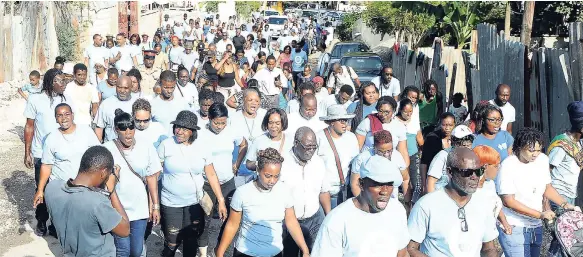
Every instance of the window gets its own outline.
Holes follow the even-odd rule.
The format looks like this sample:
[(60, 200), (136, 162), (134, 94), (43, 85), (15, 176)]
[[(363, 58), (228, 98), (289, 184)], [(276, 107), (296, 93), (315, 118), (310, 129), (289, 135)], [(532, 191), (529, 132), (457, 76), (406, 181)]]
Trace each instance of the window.
[(365, 52), (369, 50), (367, 46), (363, 44), (344, 44), (340, 45), (337, 45), (337, 46), (333, 48), (333, 50), (331, 54), (331, 58), (341, 58), (344, 54), (354, 52)]
[(273, 25), (283, 25), (287, 19), (288, 18), (280, 18), (270, 17), (268, 20), (268, 24)]
[(265, 11), (264, 14), (264, 16), (274, 16), (279, 15), (279, 13), (275, 11)]
[(343, 59), (343, 61), (342, 65), (349, 67), (351, 67), (357, 72), (366, 72), (373, 71), (370, 73), (379, 73), (382, 68), (382, 62), (380, 58), (376, 57), (350, 57), (352, 58), (347, 58)]

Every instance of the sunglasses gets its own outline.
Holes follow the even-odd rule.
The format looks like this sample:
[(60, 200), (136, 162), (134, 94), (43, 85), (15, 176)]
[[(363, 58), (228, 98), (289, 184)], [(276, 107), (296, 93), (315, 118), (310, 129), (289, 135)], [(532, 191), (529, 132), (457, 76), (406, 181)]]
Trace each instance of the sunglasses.
[(461, 169), (454, 167), (449, 167), (450, 170), (454, 171), (459, 174), (463, 177), (469, 177), (473, 174), (474, 174), (478, 177), (480, 177), (484, 174), (485, 170), (484, 167), (481, 167), (477, 169)]
[(296, 140), (303, 149), (307, 151), (313, 151), (317, 150), (319, 146), (318, 145), (318, 144), (306, 146), (301, 143), (301, 141), (297, 140)]
[(465, 209), (463, 208), (459, 208), (458, 211), (458, 217), (461, 221), (461, 231), (463, 232), (467, 232), (468, 230), (468, 226), (465, 213)]
[(115, 127), (117, 128), (117, 129), (121, 131), (125, 131), (129, 129), (129, 130), (133, 130), (135, 129), (135, 125), (133, 123), (128, 125), (126, 124), (121, 124)]

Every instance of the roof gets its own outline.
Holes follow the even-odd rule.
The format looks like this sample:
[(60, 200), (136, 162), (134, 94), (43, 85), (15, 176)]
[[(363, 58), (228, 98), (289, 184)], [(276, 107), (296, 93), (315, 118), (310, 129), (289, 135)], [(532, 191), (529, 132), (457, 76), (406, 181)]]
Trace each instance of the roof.
[(345, 53), (342, 57), (342, 58), (349, 57), (381, 57), (377, 54), (372, 52), (352, 52), (348, 53)]

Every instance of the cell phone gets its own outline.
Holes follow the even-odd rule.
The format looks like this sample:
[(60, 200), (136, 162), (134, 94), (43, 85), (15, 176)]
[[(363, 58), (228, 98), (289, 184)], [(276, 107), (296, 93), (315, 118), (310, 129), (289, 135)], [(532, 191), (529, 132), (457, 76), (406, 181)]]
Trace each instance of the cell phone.
[(275, 76), (275, 81), (279, 82), (280, 80), (280, 76), (279, 74), (276, 78)]

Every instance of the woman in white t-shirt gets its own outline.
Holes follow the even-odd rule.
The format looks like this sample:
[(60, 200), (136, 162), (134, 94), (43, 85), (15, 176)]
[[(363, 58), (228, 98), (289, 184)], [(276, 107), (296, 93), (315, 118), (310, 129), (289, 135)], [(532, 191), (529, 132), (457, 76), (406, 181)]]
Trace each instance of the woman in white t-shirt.
[(162, 141), (168, 137), (165, 129), (161, 123), (152, 121), (151, 112), (151, 105), (146, 99), (140, 98), (133, 103), (132, 108), (132, 115), (135, 123), (136, 129), (134, 137), (135, 137), (136, 141), (143, 141), (153, 145), (156, 149)]
[(136, 33), (137, 34), (132, 34), (130, 38), (130, 45), (135, 53), (136, 58), (138, 65), (142, 65), (143, 63), (143, 55), (142, 46), (140, 46), (141, 42), (140, 36)]
[(142, 141), (139, 142), (134, 139), (135, 129), (135, 123), (130, 114), (126, 113), (120, 109), (115, 110), (114, 124), (117, 138), (103, 144), (112, 154), (116, 165), (119, 165), (120, 169), (119, 181), (115, 186), (116, 192), (130, 222), (130, 228), (131, 232), (129, 237), (119, 237), (114, 234), (117, 256), (141, 256), (143, 248), (146, 229), (149, 221), (153, 221), (153, 225), (157, 225), (160, 220), (160, 208), (158, 194), (158, 175), (162, 169), (154, 147), (150, 144)]
[[(228, 125), (228, 108), (222, 103), (213, 103), (208, 110), (209, 123), (201, 129), (201, 140), (205, 141), (205, 150), (212, 155), (213, 163), (222, 191), (226, 198), (226, 206), (228, 206), (231, 198), (236, 188), (234, 177), (247, 151), (247, 141), (233, 127)], [(201, 256), (205, 256), (208, 249), (209, 237), (209, 232), (211, 219), (211, 215), (205, 215), (205, 228), (198, 241), (199, 250)], [(207, 179), (205, 181), (203, 189), (206, 191), (213, 202), (213, 206), (217, 204), (216, 198)], [(233, 153), (236, 145), (238, 148), (235, 161), (233, 164)]]
[(163, 163), (163, 170), (161, 182), (161, 202), (162, 228), (165, 239), (165, 243), (162, 256), (174, 256), (179, 243), (183, 243), (183, 256), (196, 256), (198, 248), (197, 242), (205, 226), (205, 213), (203, 206), (207, 207), (211, 204), (203, 189), (204, 183), (203, 173), (205, 174), (213, 192), (217, 197), (219, 218), (224, 221), (227, 213), (225, 201), (216, 172), (214, 168), (212, 156), (207, 150), (208, 144), (203, 140), (198, 139), (197, 116), (190, 111), (185, 110), (178, 113), (176, 120), (172, 122), (174, 136), (163, 141), (157, 149), (158, 156)]
[(419, 163), (420, 153), (419, 148), (423, 146), (424, 140), (422, 135), (419, 121), (414, 119), (415, 107), (409, 96), (410, 94), (416, 94), (414, 100), (417, 95), (415, 91), (405, 89), (406, 91), (402, 97), (404, 96), (397, 107), (398, 111), (394, 119), (404, 125), (406, 129), (407, 147), (410, 161), (409, 172), (412, 188), (412, 195), (411, 199), (413, 204), (420, 198), (423, 191), (422, 189), (421, 180), (419, 172)]
[(278, 183), (282, 164), (284, 160), (276, 149), (268, 148), (258, 152), (257, 165), (258, 175), (255, 180), (240, 187), (236, 191), (232, 200), (230, 214), (217, 250), (217, 257), (223, 257), (239, 228), (241, 228), (235, 246), (233, 257), (257, 256), (282, 257), (283, 243), (282, 233), (284, 224), (291, 235), (301, 250), (304, 257), (309, 256), (309, 251), (293, 209), (293, 201), (290, 190), (284, 184)]
[(407, 146), (406, 127), (400, 122), (393, 119), (397, 104), (393, 97), (381, 97), (376, 104), (376, 109), (377, 113), (370, 114), (360, 123), (355, 131), (361, 151), (366, 151), (373, 147), (374, 143), (373, 133), (384, 129), (392, 133), (394, 149), (395, 150), (399, 151), (405, 160), (406, 165), (409, 166), (409, 156)]
[(288, 152), (293, 147), (293, 138), (286, 139), (284, 131), (288, 128), (288, 120), (286, 112), (278, 108), (272, 108), (267, 111), (264, 117), (261, 127), (266, 132), (254, 140), (249, 149), (247, 155), (246, 168), (255, 172), (258, 151), (268, 148), (275, 148), (280, 154)]
[(179, 64), (181, 63), (181, 59), (180, 58), (185, 49), (179, 43), (179, 38), (176, 36), (172, 36), (171, 39), (171, 46), (167, 47), (167, 52), (170, 63), (170, 69), (171, 71), (176, 72), (178, 69)]
[(506, 235), (499, 226), (499, 240), (505, 255), (509, 257), (518, 256), (539, 257), (541, 248), (543, 235), (543, 227), (542, 220), (549, 220), (555, 218), (555, 214), (552, 210), (543, 211), (543, 196), (566, 210), (574, 210), (581, 211), (579, 207), (574, 206), (562, 197), (551, 184), (551, 179), (549, 169), (549, 158), (541, 152), (543, 147), (543, 133), (533, 128), (525, 128), (518, 131), (513, 143), (512, 150), (514, 154), (506, 158), (502, 163), (496, 182), (497, 193), (501, 196), (504, 206), (503, 210), (512, 229), (512, 234)]

